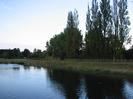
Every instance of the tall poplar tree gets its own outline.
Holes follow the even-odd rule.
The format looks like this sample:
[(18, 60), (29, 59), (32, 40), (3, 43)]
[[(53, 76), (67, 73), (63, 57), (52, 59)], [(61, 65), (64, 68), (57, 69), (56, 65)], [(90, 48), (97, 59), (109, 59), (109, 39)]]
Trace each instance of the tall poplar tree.
[(110, 37), (112, 33), (112, 13), (110, 4), (110, 0), (101, 0), (100, 5), (101, 17), (102, 27), (103, 41), (103, 52), (104, 58), (111, 58), (110, 53), (111, 55), (110, 41)]
[(118, 14), (118, 24), (117, 22), (118, 26), (118, 40), (119, 42), (116, 47), (116, 57), (118, 58), (122, 58), (123, 51), (124, 47), (124, 43), (127, 42), (129, 42), (131, 40), (129, 34), (129, 27), (130, 23), (128, 13), (128, 9), (126, 8), (128, 8), (127, 4), (127, 0), (120, 0), (118, 3), (118, 9), (119, 7)]
[(82, 47), (82, 37), (81, 32), (78, 27), (79, 23), (78, 18), (78, 11), (76, 10), (74, 10), (74, 12), (71, 11), (68, 13), (67, 26), (64, 31), (64, 32), (66, 35), (66, 51), (67, 57), (73, 58), (78, 57), (79, 57), (80, 48)]
[(127, 41), (128, 39), (129, 41), (129, 27), (130, 23), (128, 13), (128, 9), (126, 8), (128, 8), (127, 4), (127, 0), (120, 0), (118, 4), (119, 8), (119, 36), (121, 44), (122, 47), (123, 45), (123, 43)]

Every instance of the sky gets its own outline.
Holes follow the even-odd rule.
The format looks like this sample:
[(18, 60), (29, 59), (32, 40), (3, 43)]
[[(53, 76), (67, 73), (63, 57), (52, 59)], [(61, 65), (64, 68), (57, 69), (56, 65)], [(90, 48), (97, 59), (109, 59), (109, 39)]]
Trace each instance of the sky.
[[(80, 21), (79, 27), (82, 31), (83, 36), (85, 33), (85, 25), (87, 8), (88, 2), (91, 2), (91, 0), (0, 0), (0, 49), (17, 48), (21, 48), (19, 49), (24, 50), (26, 48), (30, 49), (32, 52), (34, 48), (40, 49), (43, 50), (47, 49), (45, 47), (47, 41), (56, 34), (58, 34), (63, 31), (66, 26), (68, 11), (72, 11), (76, 8), (78, 10), (79, 16), (79, 23)], [(128, 8), (130, 20), (132, 24), (131, 23), (130, 29), (131, 27), (130, 34), (133, 35), (133, 9), (132, 11), (133, 0), (128, 0)]]

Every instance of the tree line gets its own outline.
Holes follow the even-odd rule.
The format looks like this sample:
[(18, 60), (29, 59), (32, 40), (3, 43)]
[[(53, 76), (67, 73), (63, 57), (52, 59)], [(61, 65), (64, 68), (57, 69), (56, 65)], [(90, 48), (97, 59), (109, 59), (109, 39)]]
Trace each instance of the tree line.
[(83, 38), (81, 31), (78, 26), (79, 24), (79, 17), (78, 12), (76, 9), (73, 11), (68, 12), (67, 22), (66, 26), (62, 32), (57, 35), (53, 36), (46, 44), (46, 50), (42, 51), (38, 49), (34, 49), (34, 51), (32, 52), (29, 51), (31, 50), (25, 49), (21, 52), (19, 48), (9, 49), (0, 49), (0, 58), (43, 58), (51, 56), (51, 57), (63, 59), (66, 58), (77, 58), (98, 59), (120, 59), (124, 58), (129, 59), (133, 58), (133, 46), (131, 49), (127, 50), (125, 49), (125, 45), (131, 42), (131, 37), (129, 34), (130, 27), (129, 29), (130, 23), (128, 13), (128, 11), (127, 0), (113, 0), (113, 4), (111, 4), (110, 0), (92, 0), (91, 4), (88, 4), (86, 16), (86, 22), (85, 27), (86, 25), (85, 37)]
[(19, 48), (15, 48), (13, 49), (0, 49), (0, 58), (7, 58), (11, 59), (16, 58), (45, 58), (46, 54), (46, 52), (44, 51), (39, 50), (41, 49), (34, 49), (34, 50), (32, 53), (29, 49), (25, 49), (22, 51), (21, 52)]
[(129, 34), (129, 30), (130, 23), (129, 19), (128, 12), (127, 0), (113, 0), (113, 6), (111, 6), (111, 4), (110, 0), (100, 0), (99, 2), (96, 0), (92, 0), (91, 5), (91, 9), (88, 3), (88, 7), (86, 17), (86, 26), (85, 37), (84, 39), (82, 33), (81, 35), (81, 31), (78, 27), (79, 23), (78, 16), (79, 18), (78, 12), (77, 10), (71, 11), (68, 14), (67, 20), (67, 24), (63, 32), (53, 37), (46, 43), (46, 47), (47, 49), (46, 51), (48, 55), (54, 57), (62, 59), (67, 58), (81, 58), (100, 59), (120, 59), (125, 57), (125, 45), (131, 42), (131, 37)]

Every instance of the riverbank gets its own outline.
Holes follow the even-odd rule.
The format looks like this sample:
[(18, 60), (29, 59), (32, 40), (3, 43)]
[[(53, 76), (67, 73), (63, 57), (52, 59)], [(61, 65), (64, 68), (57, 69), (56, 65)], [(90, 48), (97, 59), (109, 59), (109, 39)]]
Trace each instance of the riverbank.
[(123, 62), (125, 61), (119, 61), (115, 62), (109, 61), (104, 61), (90, 60), (73, 59), (72, 61), (72, 59), (66, 60), (60, 61), (62, 60), (41, 60), (25, 59), (0, 59), (0, 63), (5, 63), (22, 64), (26, 66), (41, 66), (45, 68), (60, 69), (72, 71), (77, 72), (81, 72), (87, 74), (92, 74), (106, 76), (125, 76), (123, 77), (131, 76), (132, 78), (133, 74), (133, 61)]

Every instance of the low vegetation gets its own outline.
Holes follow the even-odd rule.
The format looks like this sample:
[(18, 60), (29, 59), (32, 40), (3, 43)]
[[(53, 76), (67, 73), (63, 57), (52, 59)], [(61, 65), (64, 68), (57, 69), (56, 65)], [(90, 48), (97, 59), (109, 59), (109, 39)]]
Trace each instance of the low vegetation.
[[(121, 75), (126, 76), (133, 75), (133, 61), (128, 61), (128, 62), (123, 60), (119, 60), (115, 62), (113, 62), (109, 60), (88, 60), (82, 59), (84, 60), (78, 59), (69, 59), (61, 61), (62, 60), (40, 60), (24, 59), (0, 59), (0, 63), (9, 63), (18, 64), (22, 64), (26, 66), (39, 66), (47, 68), (58, 69), (60, 69), (72, 71), (85, 73), (90, 74), (96, 74), (108, 76), (109, 75), (114, 75), (116, 76)], [(103, 61), (105, 62), (102, 62)]]

